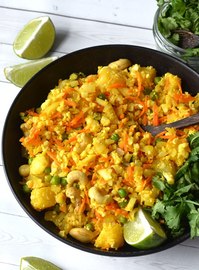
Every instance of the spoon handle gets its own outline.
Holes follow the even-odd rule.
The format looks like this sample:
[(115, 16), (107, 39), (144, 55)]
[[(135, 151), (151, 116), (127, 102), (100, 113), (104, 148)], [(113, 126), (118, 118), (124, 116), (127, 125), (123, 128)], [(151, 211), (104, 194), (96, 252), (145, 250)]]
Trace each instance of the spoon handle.
[(196, 124), (198, 124), (199, 122), (199, 113), (197, 113), (193, 115), (183, 119), (176, 121), (172, 123), (167, 124), (167, 127), (171, 127), (180, 128), (190, 126)]
[(189, 117), (182, 119), (176, 121), (168, 124), (163, 124), (159, 126), (143, 126), (143, 129), (150, 132), (150, 133), (154, 136), (165, 130), (165, 128), (180, 128), (187, 127), (192, 125), (197, 124), (199, 123), (199, 113), (197, 113)]

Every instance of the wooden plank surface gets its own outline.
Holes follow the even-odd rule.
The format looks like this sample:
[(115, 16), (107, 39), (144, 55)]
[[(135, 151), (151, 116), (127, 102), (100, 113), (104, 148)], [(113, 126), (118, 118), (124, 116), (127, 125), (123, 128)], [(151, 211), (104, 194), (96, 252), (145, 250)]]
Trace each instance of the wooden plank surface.
[[(153, 17), (157, 7), (155, 0), (127, 0), (123, 1), (119, 0), (78, 0), (74, 1), (52, 0), (36, 0), (32, 1), (22, 0), (0, 0), (0, 106), (0, 140), (2, 137), (3, 125), (9, 108), (20, 89), (7, 81), (4, 75), (4, 67), (19, 63), (26, 62), (14, 54), (12, 46), (14, 40), (18, 32), (30, 19), (45, 15), (50, 16), (56, 28), (57, 33), (56, 41), (51, 54), (60, 56), (76, 50), (91, 46), (106, 44), (128, 44), (144, 46), (155, 49), (155, 45), (152, 31)], [(132, 269), (139, 270), (191, 270), (198, 269), (199, 239), (189, 240), (166, 251), (142, 257), (132, 258), (120, 258), (106, 257), (87, 253), (77, 250), (62, 243), (50, 236), (45, 232), (31, 220), (17, 202), (9, 187), (4, 173), (2, 157), (0, 157), (0, 269), (5, 270), (15, 270), (19, 269), (20, 258), (29, 255), (42, 257), (55, 263), (65, 270), (80, 270), (84, 269), (91, 270), (105, 269), (116, 270), (124, 269), (128, 270)]]

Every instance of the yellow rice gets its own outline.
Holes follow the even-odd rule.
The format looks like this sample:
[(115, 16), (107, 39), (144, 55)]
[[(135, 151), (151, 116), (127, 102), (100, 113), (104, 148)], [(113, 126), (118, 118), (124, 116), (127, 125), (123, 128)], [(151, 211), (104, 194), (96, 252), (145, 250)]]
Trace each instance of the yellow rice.
[(196, 125), (179, 131), (171, 128), (155, 137), (141, 129), (140, 124), (145, 124), (157, 125), (174, 121), (199, 112), (199, 95), (192, 97), (181, 89), (181, 79), (169, 73), (164, 74), (157, 83), (156, 71), (152, 66), (142, 67), (137, 64), (131, 65), (128, 60), (123, 59), (107, 66), (99, 67), (96, 74), (85, 76), (73, 73), (68, 79), (59, 81), (57, 86), (51, 90), (46, 100), (42, 103), (40, 108), (34, 109), (21, 113), (24, 122), (21, 126), (24, 135), (20, 140), (28, 155), (29, 163), (21, 166), (19, 171), (23, 179), (22, 183), (26, 185), (30, 191), (30, 203), (36, 210), (45, 212), (45, 219), (53, 222), (58, 228), (61, 236), (66, 237), (70, 234), (81, 242), (90, 242), (102, 249), (118, 249), (124, 245), (123, 230), (123, 223), (133, 219), (138, 206), (152, 207), (159, 195), (159, 191), (152, 185), (152, 177), (161, 171), (169, 184), (173, 184), (175, 173), (188, 157), (190, 150), (186, 137), (197, 130)]

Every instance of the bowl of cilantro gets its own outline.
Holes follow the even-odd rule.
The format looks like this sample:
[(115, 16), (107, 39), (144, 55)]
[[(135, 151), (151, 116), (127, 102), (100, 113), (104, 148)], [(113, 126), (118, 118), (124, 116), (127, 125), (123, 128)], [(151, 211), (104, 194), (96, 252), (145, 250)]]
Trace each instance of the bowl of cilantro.
[(153, 30), (154, 38), (158, 49), (175, 57), (181, 60), (187, 64), (198, 72), (199, 72), (199, 47), (189, 48), (182, 48), (181, 43), (181, 37), (178, 31), (181, 30), (186, 30), (199, 36), (199, 9), (198, 0), (181, 0), (177, 1), (171, 0), (157, 0), (158, 9), (157, 10), (154, 17)]

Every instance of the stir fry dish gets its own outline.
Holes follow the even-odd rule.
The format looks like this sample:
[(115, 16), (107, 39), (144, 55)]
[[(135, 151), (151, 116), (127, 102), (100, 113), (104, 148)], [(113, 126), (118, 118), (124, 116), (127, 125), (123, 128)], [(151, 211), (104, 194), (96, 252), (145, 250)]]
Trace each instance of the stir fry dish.
[[(199, 112), (199, 94), (191, 96), (188, 89), (182, 89), (181, 78), (168, 72), (160, 77), (152, 66), (143, 67), (137, 64), (132, 64), (128, 59), (120, 59), (105, 66), (99, 66), (96, 74), (85, 75), (81, 72), (71, 74), (68, 79), (60, 80), (55, 88), (50, 91), (46, 99), (39, 108), (32, 108), (20, 114), (22, 120), (21, 129), (23, 133), (20, 142), (25, 151), (27, 162), (19, 167), (20, 181), (25, 192), (30, 194), (30, 203), (35, 210), (44, 212), (44, 219), (55, 224), (61, 237), (66, 238), (70, 236), (81, 242), (92, 244), (96, 247), (105, 250), (118, 249), (126, 245), (124, 238), (124, 226), (135, 219), (136, 214), (140, 208), (145, 209), (163, 228), (168, 236), (180, 235), (189, 225), (192, 229), (192, 236), (199, 234), (196, 230), (199, 214), (197, 209), (198, 203), (193, 196), (198, 192), (199, 186), (191, 180), (199, 178), (198, 166), (199, 151), (195, 150), (199, 144), (198, 125), (192, 126), (182, 129), (169, 128), (155, 137), (142, 129), (141, 125), (158, 125), (175, 121)], [(190, 174), (193, 165), (195, 176)]]

